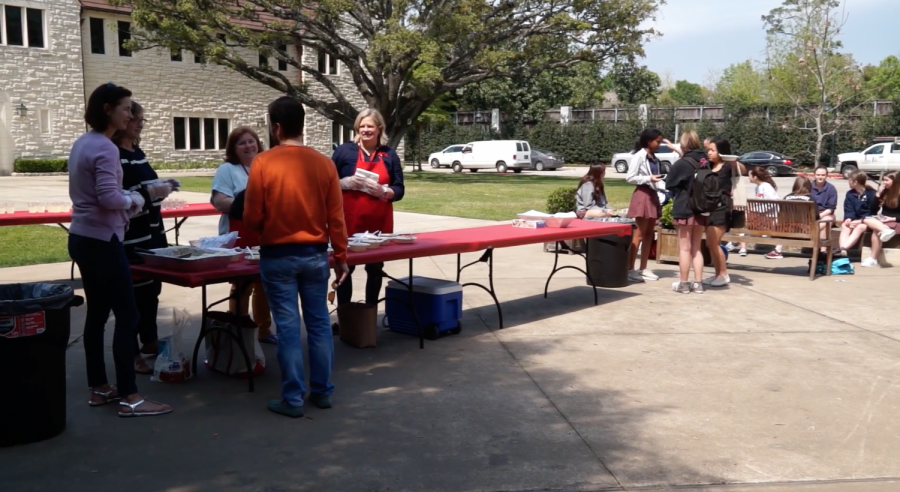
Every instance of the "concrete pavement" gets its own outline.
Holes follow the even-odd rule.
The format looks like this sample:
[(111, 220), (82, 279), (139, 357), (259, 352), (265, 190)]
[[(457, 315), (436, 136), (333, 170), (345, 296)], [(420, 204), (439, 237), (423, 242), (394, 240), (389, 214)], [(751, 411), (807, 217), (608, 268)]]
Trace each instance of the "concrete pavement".
[[(616, 289), (601, 289), (599, 307), (577, 273), (565, 270), (553, 278), (548, 299), (541, 292), (554, 258), (536, 245), (495, 251), (495, 283), (507, 329), (497, 330), (497, 310), (485, 292), (466, 288), (462, 334), (429, 343), (420, 351), (414, 338), (380, 330), (377, 349), (357, 350), (335, 341), (335, 409), (308, 409), (307, 418), (292, 420), (267, 412), (265, 402), (278, 395), (279, 379), (274, 347), (264, 347), (269, 366), (252, 394), (244, 383), (202, 370), (186, 384), (166, 385), (139, 378), (142, 393), (176, 407), (172, 416), (139, 420), (118, 419), (112, 407), (88, 408), (82, 344), (69, 348), (68, 427), (61, 437), (0, 452), (4, 491), (103, 490), (122, 488), (137, 492), (325, 490), (492, 491), (669, 489), (724, 492), (900, 491), (900, 424), (895, 417), (900, 409), (900, 336), (894, 308), (899, 269), (859, 270), (854, 276), (806, 279), (804, 259), (768, 261), (758, 256), (731, 258), (731, 286), (701, 295), (677, 295), (670, 290), (676, 266), (650, 264), (663, 280)], [(188, 338), (197, 337), (200, 291), (164, 286), (159, 314), (161, 334), (171, 331), (171, 307), (186, 307), (194, 316)], [(467, 227), (484, 221), (397, 213), (398, 229), (410, 232)], [(0, 269), (0, 282), (67, 280), (68, 264)], [(455, 257), (416, 259), (416, 274), (455, 279)], [(198, 237), (215, 228), (213, 218), (197, 218), (186, 223), (185, 236)], [(85, 307), (73, 309), (72, 340), (81, 334)], [(464, 281), (486, 281), (485, 268), (466, 270)], [(386, 265), (391, 276), (406, 276), (406, 261)], [(226, 295), (226, 286), (211, 287), (211, 298)], [(561, 263), (579, 265), (578, 257), (561, 257)], [(362, 296), (362, 276), (358, 276), (355, 298)]]

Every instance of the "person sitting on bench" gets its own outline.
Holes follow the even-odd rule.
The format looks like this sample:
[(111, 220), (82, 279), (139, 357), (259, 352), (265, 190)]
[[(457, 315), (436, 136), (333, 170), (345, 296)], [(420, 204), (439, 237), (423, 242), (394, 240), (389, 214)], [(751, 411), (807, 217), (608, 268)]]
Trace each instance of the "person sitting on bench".
[(880, 267), (878, 260), (884, 244), (900, 232), (900, 191), (900, 172), (894, 171), (884, 175), (876, 195), (881, 209), (879, 214), (865, 218), (862, 223), (874, 232), (871, 236), (871, 256), (862, 261), (861, 266), (868, 267)]

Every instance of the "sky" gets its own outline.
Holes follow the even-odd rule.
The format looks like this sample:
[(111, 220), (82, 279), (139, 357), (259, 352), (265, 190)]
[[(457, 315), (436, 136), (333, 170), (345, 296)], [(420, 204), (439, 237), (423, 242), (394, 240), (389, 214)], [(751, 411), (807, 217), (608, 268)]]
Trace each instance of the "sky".
[[(650, 24), (664, 35), (650, 41), (645, 47), (646, 57), (641, 61), (665, 81), (687, 80), (704, 86), (710, 81), (711, 73), (719, 73), (731, 64), (753, 59), (760, 62), (764, 60), (765, 36), (761, 16), (782, 4), (782, 0), (669, 0), (657, 12), (657, 20)], [(845, 52), (850, 52), (859, 63), (876, 65), (888, 55), (900, 56), (900, 40), (897, 36), (900, 16), (900, 0), (845, 0), (844, 4), (848, 18), (841, 37)]]

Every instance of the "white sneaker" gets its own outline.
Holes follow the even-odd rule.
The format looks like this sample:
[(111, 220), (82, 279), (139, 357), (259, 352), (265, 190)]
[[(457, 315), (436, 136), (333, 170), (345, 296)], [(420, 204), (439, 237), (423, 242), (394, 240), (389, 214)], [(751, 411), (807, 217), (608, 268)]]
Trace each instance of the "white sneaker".
[(658, 281), (659, 277), (653, 273), (653, 272), (648, 269), (644, 269), (643, 271), (638, 271), (641, 275), (643, 280), (648, 281)]
[(713, 283), (717, 278), (716, 276), (711, 276), (713, 277), (709, 277), (702, 280), (702, 284), (705, 285), (712, 285)]
[(734, 251), (732, 250), (736, 249), (735, 245), (732, 242), (728, 242), (725, 246), (726, 250), (729, 252)]
[(681, 282), (680, 281), (676, 281), (672, 283), (672, 290), (677, 292), (678, 291), (681, 284)]
[(709, 285), (713, 287), (721, 287), (725, 286), (730, 283), (730, 277), (727, 275), (723, 276), (719, 276), (712, 280), (712, 281)]
[(862, 267), (872, 267), (876, 268), (880, 267), (879, 263), (878, 263), (877, 259), (870, 257), (862, 261), (861, 264)]
[(896, 235), (896, 231), (893, 229), (887, 229), (880, 232), (879, 233), (879, 237), (883, 243), (887, 242)]
[(743, 248), (741, 250), (740, 248), (739, 255), (742, 257), (746, 257), (748, 254), (747, 249)]
[(628, 280), (631, 282), (640, 283), (644, 282), (644, 279), (641, 272), (637, 270), (631, 270), (628, 274)]

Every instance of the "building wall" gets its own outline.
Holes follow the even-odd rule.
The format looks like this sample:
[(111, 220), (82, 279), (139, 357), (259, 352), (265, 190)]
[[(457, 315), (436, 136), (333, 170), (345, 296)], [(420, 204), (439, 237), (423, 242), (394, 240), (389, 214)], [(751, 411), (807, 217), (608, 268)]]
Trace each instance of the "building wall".
[[(0, 175), (11, 174), (14, 159), (20, 157), (44, 158), (66, 156), (76, 138), (84, 132), (83, 114), (84, 110), (80, 20), (80, 5), (77, 0), (0, 0), (0, 5), (18, 6), (44, 10), (44, 35), (46, 48), (0, 45)], [(16, 108), (22, 104), (26, 105), (27, 113), (24, 117), (17, 115)], [(41, 124), (42, 111), (46, 117), (44, 122), (50, 124), (44, 129)]]
[[(133, 98), (144, 107), (146, 121), (142, 136), (141, 146), (152, 161), (184, 162), (189, 161), (220, 161), (225, 153), (223, 149), (181, 150), (175, 149), (174, 128), (174, 117), (187, 117), (228, 119), (231, 129), (241, 126), (249, 126), (258, 132), (265, 143), (268, 130), (265, 125), (266, 110), (269, 103), (283, 94), (224, 67), (212, 64), (195, 63), (193, 52), (182, 52), (182, 61), (172, 61), (168, 50), (153, 49), (136, 52), (129, 57), (119, 55), (118, 21), (129, 21), (129, 16), (91, 11), (85, 11), (81, 38), (83, 47), (85, 90), (87, 95), (96, 87), (110, 81), (126, 87), (134, 93)], [(91, 48), (90, 17), (103, 18), (105, 25), (105, 54), (93, 54)], [(258, 54), (249, 50), (241, 55), (250, 63), (257, 63)], [(299, 71), (288, 65), (287, 77), (299, 82)], [(328, 150), (321, 142), (309, 142), (321, 151)]]

